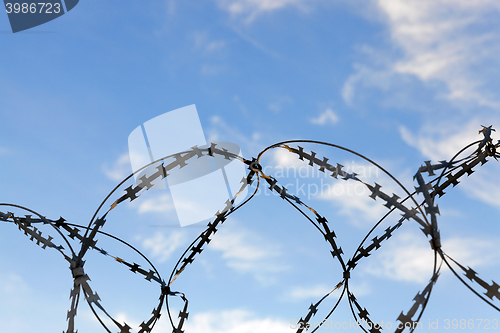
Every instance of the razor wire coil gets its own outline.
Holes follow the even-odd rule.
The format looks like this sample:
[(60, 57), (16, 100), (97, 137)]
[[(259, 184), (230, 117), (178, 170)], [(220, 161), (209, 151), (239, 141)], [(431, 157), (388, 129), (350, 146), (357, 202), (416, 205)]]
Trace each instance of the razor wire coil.
[[(500, 302), (500, 286), (494, 281), (490, 284), (481, 279), (472, 268), (464, 266), (443, 251), (437, 220), (439, 208), (435, 201), (445, 194), (444, 190), (458, 185), (461, 177), (472, 175), (474, 168), (485, 164), (490, 157), (500, 157), (496, 150), (500, 145), (500, 141), (494, 145), (491, 134), (494, 130), (491, 126), (482, 128), (483, 139), (469, 144), (457, 153), (452, 159), (434, 164), (428, 161), (418, 169), (414, 177), (417, 185), (411, 193), (391, 174), (377, 163), (352, 150), (326, 142), (307, 140), (295, 140), (280, 142), (266, 148), (255, 158), (248, 160), (213, 143), (207, 148), (194, 147), (187, 151), (167, 156), (152, 162), (135, 173), (156, 165), (156, 171), (150, 175), (140, 177), (139, 182), (124, 189), (125, 193), (114, 200), (105, 212), (101, 213), (105, 204), (134, 174), (129, 175), (113, 189), (101, 203), (87, 226), (70, 223), (63, 218), (51, 220), (28, 208), (16, 204), (0, 203), (0, 206), (20, 209), (28, 212), (22, 216), (18, 216), (8, 211), (0, 211), (0, 221), (13, 224), (31, 240), (44, 250), (50, 248), (58, 251), (69, 264), (73, 279), (73, 287), (70, 293), (70, 308), (67, 314), (68, 326), (65, 333), (74, 333), (76, 315), (82, 293), (96, 318), (107, 332), (113, 332), (101, 319), (107, 317), (121, 333), (130, 333), (132, 328), (128, 324), (119, 322), (106, 311), (98, 294), (90, 287), (88, 274), (84, 270), (84, 256), (91, 249), (124, 265), (132, 272), (143, 276), (145, 280), (158, 284), (160, 293), (158, 304), (153, 308), (151, 316), (139, 325), (139, 333), (152, 332), (165, 306), (174, 333), (181, 333), (188, 318), (188, 300), (185, 294), (171, 289), (175, 281), (199, 255), (228, 217), (250, 201), (256, 194), (262, 183), (293, 207), (318, 230), (330, 247), (332, 258), (338, 262), (342, 270), (342, 275), (333, 289), (309, 307), (307, 314), (298, 321), (299, 326), (297, 333), (309, 330), (307, 324), (316, 313), (322, 302), (336, 290), (341, 289), (341, 295), (331, 310), (312, 332), (316, 332), (336, 310), (340, 302), (346, 294), (354, 320), (364, 320), (371, 328), (369, 332), (380, 332), (381, 328), (370, 318), (368, 310), (363, 307), (349, 288), (349, 280), (356, 266), (386, 243), (406, 221), (415, 221), (426, 236), (434, 253), (433, 271), (428, 284), (415, 297), (411, 308), (397, 317), (398, 327), (395, 332), (403, 332), (407, 327), (411, 333), (423, 314), (444, 263), (463, 284), (487, 304), (498, 311), (500, 306), (494, 299)], [(231, 160), (238, 160), (248, 166), (248, 175), (242, 179), (239, 191), (219, 210), (203, 232), (188, 246), (175, 265), (168, 279), (164, 280), (151, 261), (134, 246), (119, 238), (102, 230), (109, 213), (123, 202), (132, 202), (152, 187), (155, 180), (167, 178), (170, 172), (186, 166), (192, 158), (204, 158), (216, 155)], [(372, 199), (381, 201), (388, 211), (370, 230), (351, 257), (346, 257), (342, 249), (337, 243), (335, 231), (329, 226), (327, 218), (297, 196), (292, 194), (271, 175), (265, 174), (260, 163), (261, 157), (271, 149), (283, 149), (322, 173), (330, 173), (330, 177), (348, 182), (357, 182), (367, 188)], [(308, 152), (298, 145), (306, 143), (336, 148), (355, 155), (377, 167), (396, 183), (407, 195), (403, 199), (395, 194), (387, 195), (379, 184), (364, 182), (356, 173), (343, 170), (344, 166), (338, 163), (334, 166), (327, 157), (320, 158), (314, 151)], [(134, 262), (130, 262), (97, 246), (98, 236), (107, 237), (123, 244), (138, 254), (150, 267), (145, 268)], [(368, 240), (380, 224), (395, 211), (401, 214), (398, 222), (390, 226), (382, 233)], [(172, 317), (168, 297), (178, 297), (184, 302), (177, 324)], [(56, 244), (52, 236), (43, 234), (36, 225), (50, 225), (63, 240), (63, 244)], [(246, 200), (235, 206), (235, 199), (247, 188), (255, 184), (255, 190)], [(465, 150), (477, 145), (476, 150), (468, 156), (457, 159)], [(462, 273), (468, 280), (463, 279), (458, 272)], [(360, 326), (363, 331), (368, 332), (364, 327)]]

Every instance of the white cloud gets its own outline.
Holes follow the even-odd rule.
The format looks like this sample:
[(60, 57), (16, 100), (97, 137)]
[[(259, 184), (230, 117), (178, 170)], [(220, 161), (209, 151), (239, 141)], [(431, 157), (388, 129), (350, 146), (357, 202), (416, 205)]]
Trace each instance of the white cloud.
[(261, 318), (246, 310), (234, 309), (232, 310), (206, 312), (195, 314), (186, 322), (186, 332), (199, 333), (252, 333), (256, 332), (269, 333), (290, 333), (290, 323), (281, 319), (269, 317)]
[(360, 297), (368, 295), (372, 293), (372, 289), (369, 284), (365, 281), (362, 282), (358, 284), (358, 283), (349, 282), (349, 289), (352, 293), (358, 297)]
[(458, 237), (443, 241), (443, 250), (454, 259), (463, 265), (474, 267), (496, 266), (500, 261), (500, 251), (498, 247), (499, 239), (475, 238), (470, 237), (468, 238), (458, 238)]
[[(353, 64), (355, 74), (350, 75), (344, 84), (341, 93), (344, 101), (349, 105), (353, 105), (357, 94), (356, 89), (361, 85), (365, 87), (376, 87), (385, 91), (390, 89), (394, 75), (390, 70), (385, 69), (374, 69), (362, 64)], [(371, 57), (378, 57), (373, 51), (368, 52)]]
[(307, 287), (296, 287), (289, 291), (289, 293), (288, 293), (291, 298), (299, 300), (304, 299), (315, 299), (320, 298), (324, 296), (333, 290), (333, 287), (329, 287), (325, 285), (315, 285), (317, 286)]
[[(481, 201), (494, 207), (500, 208), (500, 201), (497, 199), (500, 198), (500, 175), (498, 171), (499, 169), (497, 164), (496, 170), (482, 170), (474, 174), (474, 182), (465, 182), (461, 185), (461, 189), (467, 192), (467, 194)], [(495, 160), (489, 163), (497, 163)]]
[[(251, 333), (255, 332), (270, 333), (290, 333), (290, 323), (278, 318), (269, 317), (259, 317), (255, 314), (249, 311), (241, 309), (229, 309), (221, 311), (190, 312), (188, 319), (184, 325), (184, 331), (192, 333)], [(167, 316), (165, 312), (154, 327), (153, 332), (170, 332), (172, 328)], [(125, 322), (134, 328), (138, 327), (138, 321), (123, 313), (119, 313), (115, 318), (120, 322)], [(180, 310), (171, 309), (171, 313), (175, 315)], [(173, 321), (178, 324), (178, 319)]]
[(168, 260), (173, 252), (180, 247), (184, 245), (186, 240), (183, 232), (179, 231), (174, 231), (167, 236), (162, 232), (158, 232), (152, 237), (142, 240), (142, 244), (143, 248), (150, 251), (152, 256), (158, 260), (158, 262), (162, 263)]
[[(319, 199), (333, 202), (338, 208), (337, 212), (342, 215), (349, 217), (351, 223), (358, 226), (366, 226), (366, 224), (374, 224), (389, 211), (384, 205), (385, 202), (378, 198), (375, 200), (370, 197), (371, 191), (363, 183), (352, 180), (344, 180), (340, 179), (323, 184), (320, 192)], [(356, 173), (358, 178), (364, 182), (373, 185), (376, 183), (382, 184), (382, 191), (390, 196), (393, 193), (400, 193), (399, 187), (390, 180), (391, 183), (386, 183), (389, 179), (376, 166), (366, 163), (343, 162), (344, 168), (341, 170), (351, 173)], [(404, 195), (400, 194), (401, 198)]]
[(208, 249), (222, 252), (222, 258), (226, 260), (227, 266), (239, 272), (252, 274), (258, 281), (264, 284), (271, 284), (276, 281), (274, 274), (288, 269), (288, 267), (278, 263), (276, 259), (282, 256), (279, 245), (271, 243), (259, 235), (251, 231), (233, 227), (229, 225), (219, 230), (212, 240)]
[[(267, 47), (256, 39), (255, 39), (244, 33), (239, 29), (235, 27), (232, 27), (233, 32), (235, 33), (241, 38), (260, 51), (269, 56), (279, 61), (289, 61), (285, 57), (271, 49)], [(248, 23), (251, 20), (247, 20)]]
[(140, 214), (149, 213), (168, 213), (173, 212), (175, 208), (171, 197), (167, 192), (166, 194), (158, 195), (151, 198), (138, 200), (137, 209)]
[(482, 91), (484, 82), (483, 78), (488, 76), (488, 66), (476, 66), (487, 61), (491, 64), (498, 64), (497, 55), (500, 36), (497, 32), (498, 26), (491, 19), (500, 9), (500, 2), (492, 0), (473, 1), (429, 0), (376, 0), (378, 7), (385, 16), (390, 29), (391, 38), (401, 49), (404, 54), (403, 58), (395, 63), (391, 69), (396, 73), (413, 75), (424, 81), (437, 80), (443, 82), (448, 90), (447, 97), (452, 100), (472, 101), (480, 105), (498, 107), (498, 101)]
[(429, 243), (425, 240), (424, 236), (415, 237), (414, 234), (402, 233), (398, 233), (387, 242), (384, 246), (383, 252), (370, 260), (364, 270), (370, 274), (375, 276), (384, 277), (392, 280), (413, 282), (418, 283), (425, 283), (432, 276), (433, 262), (434, 255)]
[(198, 31), (193, 33), (194, 49), (201, 54), (203, 58), (211, 60), (211, 63), (203, 63), (200, 67), (200, 74), (204, 76), (212, 76), (217, 75), (221, 73), (225, 70), (224, 66), (213, 62), (217, 60), (217, 55), (225, 48), (227, 44), (225, 40), (212, 40), (209, 36), (207, 32), (202, 32)]
[(359, 79), (357, 78), (360, 76), (357, 72), (356, 74), (350, 75), (343, 85), (341, 93), (343, 99), (345, 103), (352, 106), (354, 100), (355, 94), (355, 88), (356, 84)]
[[(280, 181), (281, 178), (290, 178), (294, 180), (287, 179), (288, 184), (282, 183), (290, 192), (304, 200), (317, 199), (330, 202), (337, 208), (336, 213), (348, 217), (350, 222), (356, 226), (364, 226), (375, 223), (389, 211), (384, 205), (385, 202), (380, 199), (374, 200), (370, 198), (371, 192), (363, 183), (352, 180), (344, 180), (340, 177), (333, 179), (328, 171), (324, 173), (320, 172), (317, 167), (308, 166), (309, 161), (297, 159), (297, 155), (281, 148), (276, 148), (273, 155), (273, 168), (265, 167), (263, 171), (267, 174), (272, 175)], [(342, 171), (356, 174), (358, 178), (369, 184), (374, 185), (376, 181), (383, 186), (381, 190), (390, 195), (394, 193), (399, 193), (401, 197), (405, 197), (402, 190), (380, 170), (376, 166), (366, 163), (356, 163), (352, 161), (344, 161)], [(411, 175), (405, 170), (399, 175), (401, 179), (409, 179), (411, 185)], [(336, 166), (333, 160), (328, 162)]]
[(387, 96), (384, 101), (408, 108), (421, 108), (420, 101), (408, 101), (415, 92), (407, 89), (413, 77), (424, 83), (426, 88), (434, 89), (436, 97), (447, 99), (462, 107), (470, 105), (474, 107), (483, 106), (496, 109), (500, 108), (500, 100), (496, 95), (495, 87), (498, 83), (498, 70), (500, 61), (497, 55), (500, 49), (499, 21), (494, 19), (500, 10), (499, 2), (492, 0), (469, 1), (437, 0), (372, 0), (365, 8), (356, 10), (370, 19), (377, 18), (387, 26), (391, 44), (395, 46), (375, 49), (367, 45), (357, 46), (358, 51), (368, 59), (369, 63), (357, 63), (353, 65), (355, 71), (345, 82), (341, 92), (344, 100), (348, 105), (354, 104), (355, 99), (363, 97), (361, 87), (374, 87), (384, 91)]
[(212, 53), (216, 51), (218, 51), (222, 49), (226, 46), (226, 41), (222, 40), (211, 40), (206, 32), (195, 32), (193, 35), (194, 44), (196, 49), (201, 51), (206, 54)]
[(128, 153), (124, 153), (118, 157), (118, 159), (114, 162), (112, 166), (106, 165), (103, 166), (103, 170), (106, 176), (113, 181), (117, 182), (122, 180), (126, 177), (132, 173), (130, 158)]
[(221, 8), (229, 13), (234, 17), (244, 17), (246, 22), (249, 23), (253, 21), (259, 15), (290, 7), (295, 7), (303, 11), (308, 11), (310, 2), (303, 0), (218, 0), (218, 3)]
[[(299, 286), (293, 287), (287, 291), (283, 298), (284, 301), (302, 301), (306, 300), (314, 303), (332, 291), (336, 287), (335, 284), (328, 286), (324, 284), (318, 284), (318, 285), (303, 287), (305, 286)], [(353, 283), (352, 280), (349, 284), (349, 290), (354, 293), (358, 297), (364, 296), (371, 293), (371, 287), (365, 282), (360, 283), (362, 284)], [(338, 299), (341, 295), (343, 288), (343, 286), (333, 291), (334, 292), (328, 297), (334, 299)]]
[(400, 133), (402, 138), (407, 144), (416, 148), (425, 156), (432, 159), (434, 162), (451, 159), (454, 155), (467, 145), (478, 140), (482, 140), (483, 136), (478, 134), (480, 128), (480, 121), (473, 119), (466, 124), (461, 126), (448, 123), (441, 126), (435, 124), (432, 126), (424, 127), (418, 134), (414, 134), (404, 126), (400, 126)]
[[(432, 274), (434, 255), (429, 243), (423, 236), (418, 236), (408, 233), (399, 233), (385, 244), (381, 254), (369, 262), (364, 270), (370, 274), (376, 276), (384, 277), (392, 280), (401, 281), (413, 282), (422, 284), (429, 280)], [(500, 251), (497, 245), (499, 240), (486, 240), (482, 238), (475, 238), (456, 237), (442, 240), (442, 250), (463, 265), (475, 268), (490, 265), (494, 265), (498, 263), (500, 258)]]
[(306, 168), (310, 168), (307, 161), (303, 161), (299, 159), (297, 154), (290, 152), (283, 148), (276, 148), (275, 147), (273, 157), (275, 167), (288, 168), (286, 167), (295, 168), (300, 168), (298, 167)]
[(339, 118), (334, 112), (331, 108), (327, 108), (326, 110), (317, 117), (315, 118), (311, 118), (310, 121), (313, 124), (322, 126), (325, 125), (333, 125), (339, 122)]
[(222, 40), (218, 40), (220, 41), (213, 41), (209, 42), (207, 46), (206, 45), (206, 50), (210, 52), (222, 49), (223, 48), (226, 46), (226, 42)]
[[(374, 224), (388, 212), (387, 208), (383, 206), (383, 202), (379, 199), (375, 200), (369, 197), (370, 193), (371, 193), (367, 187), (361, 183), (349, 180), (349, 181), (341, 180), (330, 184), (325, 191), (320, 194), (320, 199), (331, 201), (338, 207), (338, 213), (342, 215), (347, 216), (354, 225), (359, 225)], [(381, 190), (390, 194), (391, 192), (384, 189)]]

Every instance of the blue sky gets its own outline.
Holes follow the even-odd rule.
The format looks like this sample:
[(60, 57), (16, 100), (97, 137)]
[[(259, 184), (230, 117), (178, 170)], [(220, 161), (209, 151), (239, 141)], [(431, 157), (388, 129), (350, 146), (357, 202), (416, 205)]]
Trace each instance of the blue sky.
[[(306, 139), (327, 141), (358, 151), (382, 165), (412, 190), (414, 173), (425, 160), (439, 161), (451, 158), (462, 146), (479, 139), (480, 125), (499, 127), (500, 7), (497, 1), (399, 0), (334, 1), (318, 0), (238, 0), (126, 2), (87, 0), (56, 20), (24, 32), (11, 34), (7, 15), (0, 15), (0, 113), (2, 128), (0, 143), (2, 202), (26, 206), (50, 218), (62, 217), (76, 224), (87, 224), (100, 202), (115, 185), (131, 171), (126, 140), (132, 130), (149, 119), (187, 105), (196, 105), (207, 140), (237, 142), (246, 158), (254, 157), (264, 148), (281, 140)], [(187, 332), (291, 332), (290, 322), (306, 315), (309, 306), (338, 284), (341, 271), (321, 236), (280, 198), (262, 193), (234, 215), (225, 224), (193, 265), (179, 279), (176, 289), (186, 292), (191, 304)], [(2, 225), (0, 240), (0, 325), (5, 332), (51, 332), (65, 330), (72, 279), (66, 263), (55, 251), (40, 249), (12, 225)], [(500, 279), (500, 228), (495, 220), (500, 206), (500, 166), (493, 159), (438, 200), (443, 249), (462, 264), (472, 266), (486, 282)], [(413, 297), (426, 286), (432, 272), (432, 250), (415, 223), (403, 226), (388, 243), (353, 271), (351, 286), (375, 321), (396, 322), (397, 315), (411, 307)], [(120, 207), (108, 221), (105, 230), (134, 244), (149, 257), (164, 276), (168, 276), (179, 256), (202, 229), (174, 227), (178, 222), (169, 192), (147, 193), (139, 201)], [(108, 312), (133, 326), (147, 318), (159, 295), (156, 287), (108, 259), (91, 252), (85, 267)], [(372, 225), (387, 211), (381, 202), (362, 196), (309, 193), (311, 204), (331, 221), (344, 252), (351, 255)], [(469, 319), (499, 319), (498, 312), (476, 297), (444, 268), (421, 322)], [(307, 145), (308, 149), (355, 170), (368, 171), (367, 178), (398, 194), (395, 184), (354, 156), (332, 149)], [(277, 149), (266, 154), (263, 163), (276, 169), (301, 166), (294, 156)], [(86, 305), (81, 302), (76, 326), (80, 332), (103, 331)], [(292, 188), (334, 181), (310, 173), (305, 177), (289, 175), (278, 179)], [(331, 318), (335, 322), (349, 321), (352, 317), (345, 300)], [(333, 294), (314, 317), (319, 321), (336, 300)], [(102, 244), (125, 256), (126, 249), (103, 239)], [(158, 332), (171, 331), (165, 314), (159, 324)]]

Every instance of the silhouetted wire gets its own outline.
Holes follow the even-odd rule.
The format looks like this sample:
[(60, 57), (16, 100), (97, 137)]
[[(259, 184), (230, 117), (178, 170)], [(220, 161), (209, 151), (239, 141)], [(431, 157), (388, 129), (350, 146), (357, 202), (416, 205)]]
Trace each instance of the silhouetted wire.
[[(442, 250), (436, 215), (438, 208), (433, 204), (437, 196), (442, 197), (447, 186), (459, 184), (458, 179), (465, 174), (470, 175), (476, 165), (487, 163), (487, 156), (500, 157), (496, 150), (500, 144), (493, 145), (490, 135), (493, 129), (484, 127), (482, 131), (485, 138), (465, 146), (449, 160), (433, 165), (428, 161), (414, 174), (419, 186), (412, 194), (390, 173), (374, 161), (350, 149), (326, 142), (310, 140), (290, 140), (277, 143), (264, 149), (251, 161), (231, 152), (212, 143), (208, 148), (194, 147), (190, 150), (160, 158), (135, 171), (115, 186), (100, 204), (86, 227), (66, 222), (62, 217), (56, 221), (47, 219), (35, 211), (19, 205), (0, 203), (0, 206), (14, 207), (32, 213), (40, 218), (33, 220), (29, 214), (18, 218), (12, 213), (0, 213), (0, 221), (14, 223), (33, 241), (43, 248), (52, 247), (59, 251), (70, 264), (74, 279), (74, 288), (71, 293), (71, 310), (68, 314), (68, 333), (73, 333), (74, 321), (82, 292), (92, 312), (106, 331), (111, 332), (93, 306), (99, 308), (123, 333), (130, 332), (130, 328), (125, 322), (122, 326), (103, 307), (98, 296), (86, 282), (89, 278), (83, 271), (83, 258), (89, 249), (93, 249), (129, 267), (132, 272), (141, 274), (149, 281), (153, 280), (161, 285), (161, 293), (158, 306), (154, 308), (152, 317), (142, 323), (140, 332), (151, 332), (157, 321), (164, 301), (169, 319), (174, 332), (181, 332), (188, 315), (188, 300), (184, 293), (169, 289), (173, 283), (211, 240), (217, 229), (230, 216), (255, 197), (260, 187), (260, 178), (265, 179), (270, 186), (271, 191), (275, 191), (289, 204), (303, 215), (320, 233), (333, 249), (332, 254), (340, 262), (343, 272), (343, 278), (337, 286), (311, 306), (307, 316), (298, 322), (305, 325), (316, 314), (318, 306), (336, 290), (342, 287), (342, 292), (331, 310), (312, 332), (316, 332), (335, 311), (346, 293), (353, 317), (359, 322), (354, 306), (359, 310), (359, 319), (373, 325), (366, 309), (363, 309), (349, 288), (350, 275), (360, 260), (380, 248), (380, 243), (389, 239), (405, 220), (413, 219), (421, 225), (426, 236), (431, 236), (431, 246), (434, 254), (432, 278), (422, 293), (418, 293), (411, 311), (397, 320), (405, 326), (395, 331), (402, 332), (410, 324), (418, 323), (423, 315), (444, 262), (457, 278), (477, 296), (498, 311), (498, 307), (486, 299), (460, 277), (448, 260), (452, 261), (468, 274), (472, 272), (479, 285), (487, 290), (486, 296), (500, 298), (496, 282), (491, 286), (479, 278), (471, 268), (467, 270)], [(182, 168), (193, 157), (204, 158), (215, 154), (229, 160), (236, 159), (249, 166), (250, 171), (239, 191), (227, 202), (224, 210), (216, 213), (215, 218), (199, 236), (184, 251), (174, 267), (167, 283), (161, 277), (160, 273), (148, 258), (134, 246), (118, 237), (100, 230), (104, 226), (108, 214), (119, 204), (127, 200), (133, 201), (153, 186), (152, 182), (158, 178), (165, 179), (169, 171), (178, 166)], [(390, 209), (368, 232), (348, 262), (344, 262), (342, 249), (335, 243), (336, 234), (328, 226), (328, 220), (298, 197), (288, 193), (285, 186), (281, 187), (276, 179), (263, 173), (259, 161), (264, 154), (274, 148), (281, 148), (298, 155), (300, 160), (308, 159), (311, 167), (320, 166), (320, 172), (333, 171), (331, 176), (335, 178), (341, 175), (345, 181), (356, 181), (365, 185), (371, 192), (370, 198), (386, 201), (385, 206)], [(355, 155), (375, 166), (396, 183), (408, 195), (402, 200), (394, 194), (391, 198), (381, 190), (381, 185), (372, 186), (356, 177), (355, 173), (350, 174), (341, 170), (343, 166), (337, 163), (337, 167), (327, 163), (328, 159), (319, 160), (314, 152), (307, 154), (300, 145), (298, 150), (287, 145), (301, 143), (316, 144), (336, 148)], [(132, 264), (95, 246), (97, 234), (102, 234), (129, 247), (143, 258), (153, 270), (145, 271), (137, 263)], [(159, 164), (155, 173), (148, 177), (144, 175), (136, 186), (130, 185), (119, 199), (115, 200), (101, 218), (97, 217), (103, 206), (119, 188), (138, 173), (155, 164)], [(46, 238), (31, 223), (50, 224), (64, 240), (72, 254), (72, 259), (63, 252), (64, 248), (53, 243), (51, 237)], [(370, 236), (385, 219), (397, 209), (404, 213), (397, 224), (389, 228), (380, 237), (376, 236), (368, 246), (363, 247)], [(179, 315), (179, 324), (174, 324), (169, 307), (169, 296), (179, 296), (184, 302), (184, 308)], [(235, 207), (234, 201), (253, 182), (255, 176), (257, 183), (251, 196)], [(81, 249), (77, 256), (67, 237), (81, 241)], [(438, 169), (443, 169), (439, 176), (427, 182), (423, 180), (422, 173), (428, 172), (430, 177)], [(479, 147), (469, 156), (458, 159), (462, 152), (479, 143)], [(411, 199), (416, 207), (409, 209), (402, 204)], [(422, 194), (425, 198), (419, 205), (415, 198), (416, 194)], [(303, 210), (307, 209), (316, 216), (317, 223)], [(164, 165), (169, 158), (176, 158), (169, 165)], [(80, 235), (78, 228), (86, 229), (84, 235)], [(443, 176), (449, 179), (440, 186)], [(60, 228), (69, 232), (69, 236), (64, 235)], [(309, 328), (299, 327), (298, 332)], [(376, 327), (369, 331), (380, 332)], [(365, 327), (357, 325), (366, 333)], [(438, 266), (438, 256), (442, 260)], [(430, 222), (426, 215), (432, 216)], [(414, 325), (410, 332), (416, 330)], [(456, 174), (452, 173), (461, 168)], [(417, 320), (412, 319), (416, 314)]]

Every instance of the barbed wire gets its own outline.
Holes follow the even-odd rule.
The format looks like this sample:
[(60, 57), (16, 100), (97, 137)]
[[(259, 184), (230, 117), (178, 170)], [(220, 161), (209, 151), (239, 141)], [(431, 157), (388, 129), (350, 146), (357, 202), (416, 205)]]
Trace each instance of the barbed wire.
[[(342, 273), (333, 289), (309, 307), (307, 314), (298, 321), (297, 333), (312, 329), (308, 324), (322, 303), (336, 290), (341, 290), (340, 297), (320, 323), (311, 332), (317, 331), (333, 313), (346, 294), (354, 320), (364, 320), (371, 332), (379, 332), (382, 328), (370, 318), (368, 310), (362, 306), (349, 287), (349, 281), (356, 266), (386, 243), (409, 220), (417, 223), (427, 238), (434, 253), (433, 271), (428, 283), (421, 292), (417, 293), (409, 310), (398, 315), (396, 333), (402, 332), (406, 329), (413, 333), (427, 305), (433, 288), (437, 281), (444, 263), (465, 286), (491, 307), (499, 311), (500, 287), (496, 282), (486, 283), (472, 268), (463, 266), (443, 250), (437, 219), (439, 208), (435, 201), (445, 194), (444, 190), (457, 185), (462, 177), (472, 175), (474, 167), (483, 165), (490, 159), (500, 157), (496, 150), (500, 145), (500, 140), (495, 145), (491, 137), (493, 127), (482, 127), (483, 139), (472, 143), (460, 150), (452, 159), (434, 164), (429, 161), (419, 168), (414, 176), (417, 185), (411, 193), (390, 173), (381, 166), (363, 155), (344, 147), (326, 142), (307, 140), (295, 140), (280, 142), (266, 148), (255, 158), (248, 160), (224, 148), (222, 144), (213, 143), (207, 148), (194, 147), (189, 150), (161, 158), (146, 165), (134, 174), (155, 166), (156, 171), (148, 176), (144, 174), (133, 184), (124, 189), (124, 194), (111, 201), (121, 187), (135, 175), (129, 175), (112, 190), (101, 203), (87, 226), (70, 223), (63, 218), (52, 220), (26, 207), (14, 204), (0, 203), (7, 211), (0, 211), (0, 221), (13, 224), (31, 240), (44, 250), (48, 248), (58, 251), (69, 265), (73, 278), (73, 287), (70, 293), (70, 308), (67, 314), (68, 325), (65, 333), (74, 333), (77, 311), (82, 294), (94, 315), (106, 331), (111, 333), (111, 329), (104, 323), (103, 318), (108, 318), (120, 333), (130, 333), (132, 328), (128, 324), (119, 322), (106, 311), (99, 296), (89, 284), (90, 278), (84, 269), (86, 253), (91, 249), (124, 265), (132, 272), (143, 276), (146, 281), (158, 284), (160, 296), (149, 317), (139, 325), (139, 333), (152, 332), (161, 315), (164, 304), (174, 333), (181, 333), (188, 318), (188, 299), (184, 293), (171, 289), (174, 283), (189, 265), (193, 263), (228, 217), (245, 205), (257, 194), (262, 182), (294, 208), (317, 229), (331, 248), (331, 257), (339, 263)], [(229, 160), (238, 160), (248, 167), (248, 175), (242, 178), (239, 191), (215, 213), (215, 217), (183, 253), (174, 267), (166, 282), (151, 261), (139, 250), (127, 242), (102, 230), (107, 220), (108, 214), (122, 203), (135, 201), (158, 180), (167, 178), (170, 172), (183, 168), (193, 159), (207, 158), (216, 156)], [(337, 236), (325, 217), (299, 197), (292, 194), (272, 176), (264, 173), (259, 160), (272, 149), (281, 149), (296, 156), (299, 160), (308, 162), (308, 166), (314, 168), (336, 180), (361, 184), (369, 191), (369, 197), (381, 203), (389, 210), (369, 231), (351, 257), (347, 257), (337, 242)], [(375, 166), (396, 183), (407, 195), (403, 199), (395, 194), (389, 195), (384, 192), (381, 185), (362, 180), (360, 175), (343, 170), (344, 166), (338, 163), (332, 165), (327, 157), (319, 158), (314, 151), (308, 152), (298, 144), (311, 144), (335, 148), (353, 154)], [(138, 254), (150, 267), (145, 268), (136, 263), (112, 254), (97, 245), (98, 237), (107, 237), (123, 244)], [(401, 216), (398, 221), (370, 240), (379, 225), (394, 212), (399, 212)], [(172, 317), (169, 302), (169, 297), (179, 297), (184, 304), (176, 323)], [(61, 238), (64, 243), (56, 244), (52, 236), (43, 234), (35, 225), (49, 225)], [(247, 188), (254, 186), (254, 191), (248, 198), (236, 206), (236, 200)], [(11, 207), (26, 211), (25, 216), (18, 216), (7, 210)], [(466, 157), (459, 159), (463, 152), (477, 144), (475, 151)], [(109, 208), (104, 211), (104, 206), (109, 202)], [(363, 326), (359, 326), (363, 331), (368, 332)]]

